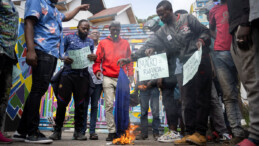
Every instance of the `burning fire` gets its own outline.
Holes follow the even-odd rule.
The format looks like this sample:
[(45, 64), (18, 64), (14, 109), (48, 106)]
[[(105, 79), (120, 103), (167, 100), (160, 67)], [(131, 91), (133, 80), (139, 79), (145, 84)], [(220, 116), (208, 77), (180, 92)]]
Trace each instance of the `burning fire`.
[(121, 136), (120, 138), (114, 139), (112, 143), (115, 144), (119, 144), (121, 145), (124, 144), (122, 145), (127, 144), (134, 144), (134, 142), (135, 138), (136, 138), (134, 134), (134, 130), (140, 126), (137, 125), (130, 125), (128, 129), (127, 131), (126, 129), (126, 133)]

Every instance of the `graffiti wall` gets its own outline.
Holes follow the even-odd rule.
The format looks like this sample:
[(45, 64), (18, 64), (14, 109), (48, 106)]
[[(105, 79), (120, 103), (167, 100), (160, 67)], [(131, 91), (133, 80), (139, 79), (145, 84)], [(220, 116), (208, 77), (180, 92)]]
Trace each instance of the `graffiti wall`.
[[(20, 20), (19, 31), (19, 39), (15, 49), (19, 63), (14, 67), (13, 80), (13, 85), (10, 93), (6, 119), (5, 130), (10, 131), (14, 131), (18, 126), (19, 121), (23, 112), (24, 104), (29, 93), (30, 92), (32, 79), (31, 74), (31, 67), (27, 65), (25, 61), (26, 51), (26, 46), (24, 34), (24, 25), (23, 20)], [(53, 93), (53, 89), (49, 86), (48, 90), (43, 97), (41, 102), (40, 111), (40, 129), (47, 130), (52, 130), (53, 119), (56, 115), (57, 101)], [(129, 41), (131, 48), (133, 52), (140, 48), (152, 33), (149, 31), (143, 30), (142, 25), (136, 24), (130, 25), (122, 25), (121, 36)], [(105, 116), (105, 105), (103, 97), (103, 93), (99, 102), (98, 118), (97, 127), (99, 132), (107, 132), (105, 128), (106, 127)], [(74, 101), (72, 100), (67, 108), (66, 117), (65, 121), (66, 121), (65, 127), (69, 128), (73, 126), (74, 118), (73, 120), (74, 112)], [(134, 123), (140, 123), (140, 107), (139, 105), (130, 109), (130, 121)], [(90, 29), (99, 29), (101, 34), (100, 40), (106, 38), (109, 34), (108, 26), (95, 26)], [(161, 97), (160, 98), (160, 117), (162, 125), (166, 124), (165, 114), (163, 109)], [(64, 28), (64, 34), (70, 33), (76, 31), (76, 27), (69, 28)], [(62, 62), (58, 61), (56, 72), (63, 66)], [(149, 121), (152, 122), (152, 115), (149, 109)], [(89, 106), (88, 115), (91, 111)], [(132, 86), (131, 93), (134, 89)], [(89, 123), (89, 117), (88, 120)]]

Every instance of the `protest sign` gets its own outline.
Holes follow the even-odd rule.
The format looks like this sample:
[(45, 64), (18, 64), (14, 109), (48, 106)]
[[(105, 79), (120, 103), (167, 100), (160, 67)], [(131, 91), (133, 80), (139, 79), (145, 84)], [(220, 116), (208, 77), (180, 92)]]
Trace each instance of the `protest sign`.
[(87, 57), (87, 55), (91, 54), (91, 51), (88, 45), (87, 47), (81, 48), (83, 49), (75, 50), (69, 50), (68, 53), (69, 57), (73, 59), (73, 63), (71, 64), (71, 68), (74, 69), (82, 69), (87, 67), (93, 65), (94, 61), (90, 61)]
[(200, 49), (195, 52), (187, 61), (183, 66), (183, 86), (191, 80), (197, 72), (201, 61), (202, 53), (202, 47), (200, 47)]
[(140, 58), (137, 63), (138, 65), (137, 69), (139, 73), (139, 81), (141, 81), (155, 79), (169, 77), (168, 64), (166, 53), (162, 53), (162, 54), (155, 55), (148, 57)]

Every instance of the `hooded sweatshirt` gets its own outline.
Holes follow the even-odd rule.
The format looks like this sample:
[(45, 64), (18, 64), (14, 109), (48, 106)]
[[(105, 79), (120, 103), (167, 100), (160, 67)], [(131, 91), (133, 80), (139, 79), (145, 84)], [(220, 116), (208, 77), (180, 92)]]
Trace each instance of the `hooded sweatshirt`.
[[(121, 66), (117, 65), (118, 60), (124, 58), (130, 58), (131, 54), (131, 51), (130, 46), (127, 40), (125, 40), (120, 37), (119, 37), (117, 41), (113, 41), (113, 40), (109, 35), (107, 38), (101, 41), (100, 42), (97, 49), (96, 56), (97, 54), (97, 60), (96, 58), (95, 63), (93, 66), (93, 70), (95, 74), (99, 71), (101, 71), (100, 66), (101, 62), (102, 64), (103, 71), (102, 72), (104, 76), (112, 77), (114, 78), (118, 78), (120, 67)], [(126, 74), (126, 75), (131, 76), (133, 76), (133, 64), (131, 63), (127, 64), (122, 67)]]

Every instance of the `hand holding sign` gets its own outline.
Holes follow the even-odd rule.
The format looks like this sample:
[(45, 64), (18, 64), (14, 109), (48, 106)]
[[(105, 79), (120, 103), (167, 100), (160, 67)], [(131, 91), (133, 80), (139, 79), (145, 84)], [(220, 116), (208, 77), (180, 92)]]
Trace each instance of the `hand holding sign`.
[(75, 50), (70, 50), (68, 51), (69, 59), (70, 57), (73, 61), (73, 63), (71, 65), (72, 69), (82, 69), (87, 67), (93, 65), (94, 62), (88, 59), (87, 57), (90, 53), (91, 55), (91, 51), (88, 45), (87, 47), (81, 48), (83, 49)]
[(139, 81), (149, 80), (153, 79), (169, 77), (168, 64), (166, 53), (162, 53), (162, 54), (155, 55), (148, 57), (140, 58), (137, 63), (138, 65), (139, 77)]

